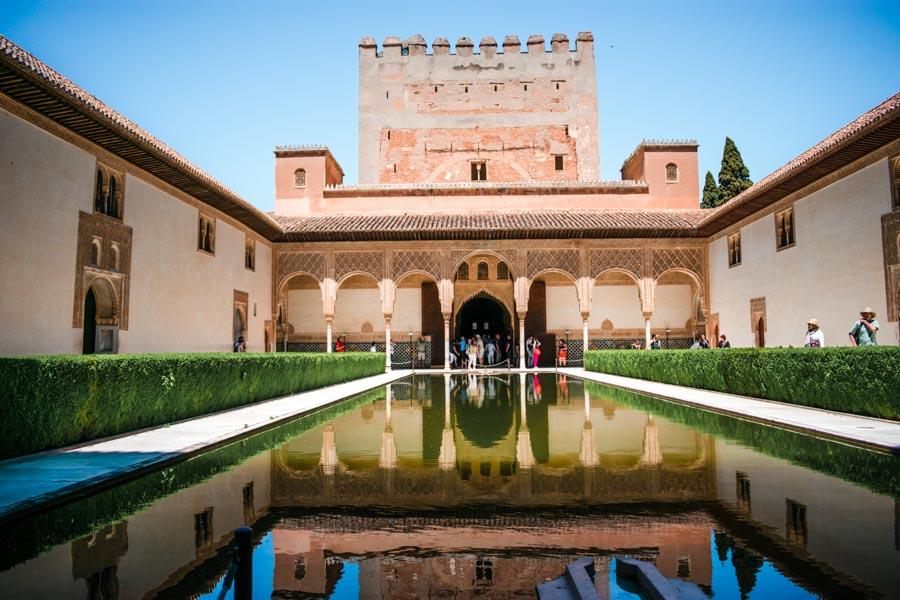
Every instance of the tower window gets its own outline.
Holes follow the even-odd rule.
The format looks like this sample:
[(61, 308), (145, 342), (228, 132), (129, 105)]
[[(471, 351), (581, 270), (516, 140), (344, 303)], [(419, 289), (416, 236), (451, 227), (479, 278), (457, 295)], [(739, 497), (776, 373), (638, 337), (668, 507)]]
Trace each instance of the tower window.
[(488, 280), (488, 266), (486, 262), (480, 262), (477, 267), (477, 280)]
[(302, 168), (298, 168), (294, 174), (294, 188), (303, 188), (307, 186), (306, 171)]
[(468, 263), (464, 262), (459, 265), (457, 273), (457, 280), (469, 280), (469, 267)]
[(199, 549), (213, 542), (213, 508), (209, 507), (202, 512), (195, 514), (195, 548)]
[(891, 168), (893, 195), (893, 204), (894, 208), (900, 208), (900, 157), (897, 157), (893, 160)]
[(95, 182), (94, 201), (94, 209), (95, 213), (103, 214), (121, 221), (123, 212), (122, 210), (123, 188), (122, 184), (123, 180), (121, 175), (113, 171), (107, 167), (98, 165)]
[(471, 181), (487, 181), (487, 171), (486, 162), (471, 162)]
[(786, 538), (789, 543), (805, 546), (808, 538), (807, 511), (807, 506), (788, 498), (786, 500)]
[(386, 134), (387, 140), (390, 140), (391, 138), (391, 131), (389, 130), (387, 130)]
[(678, 182), (678, 170), (677, 166), (673, 163), (669, 163), (666, 167), (666, 179), (667, 183)]
[(509, 269), (508, 265), (504, 262), (500, 262), (497, 266), (497, 280), (508, 280), (510, 277)]
[(555, 155), (554, 157), (555, 165), (555, 169), (556, 171), (560, 171), (564, 170), (564, 157), (561, 155)]

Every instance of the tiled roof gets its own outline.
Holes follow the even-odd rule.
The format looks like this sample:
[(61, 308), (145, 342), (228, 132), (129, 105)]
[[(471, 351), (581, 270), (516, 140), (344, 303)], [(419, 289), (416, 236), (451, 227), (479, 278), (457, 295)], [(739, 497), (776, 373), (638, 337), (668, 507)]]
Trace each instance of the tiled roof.
[(0, 35), (0, 91), (73, 132), (130, 162), (205, 203), (226, 213), (270, 239), (281, 234), (279, 227), (269, 216), (216, 180), (159, 140), (6, 38)]
[(340, 214), (294, 217), (271, 215), (285, 228), (285, 234), (281, 241), (296, 242), (397, 240), (529, 239), (612, 238), (641, 237), (697, 237), (696, 224), (706, 213), (700, 210), (603, 209), (529, 212), (498, 212), (419, 214)]
[(900, 92), (885, 101), (848, 124), (716, 209), (708, 210), (698, 226), (705, 235), (713, 234), (823, 177), (834, 172), (873, 151), (900, 138)]

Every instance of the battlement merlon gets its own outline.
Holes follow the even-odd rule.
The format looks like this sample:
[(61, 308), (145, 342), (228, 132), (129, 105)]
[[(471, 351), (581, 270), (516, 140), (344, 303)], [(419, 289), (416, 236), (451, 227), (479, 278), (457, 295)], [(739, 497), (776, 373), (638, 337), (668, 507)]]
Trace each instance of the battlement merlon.
[(382, 44), (382, 51), (378, 52), (378, 45), (375, 39), (370, 37), (361, 38), (359, 44), (359, 59), (397, 61), (419, 56), (445, 56), (449, 55), (463, 57), (477, 56), (489, 60), (509, 53), (528, 54), (536, 56), (543, 56), (547, 54), (571, 52), (581, 54), (587, 52), (592, 54), (594, 39), (591, 32), (580, 32), (575, 39), (575, 48), (570, 50), (569, 39), (566, 34), (556, 33), (551, 38), (548, 52), (544, 37), (538, 34), (529, 36), (523, 52), (518, 36), (510, 35), (505, 37), (502, 46), (502, 52), (498, 52), (498, 45), (493, 37), (483, 37), (478, 46), (478, 53), (474, 52), (475, 46), (468, 37), (460, 37), (455, 44), (455, 53), (451, 51), (450, 43), (447, 38), (439, 37), (434, 40), (429, 55), (426, 42), (419, 33), (405, 40), (395, 36), (386, 37)]

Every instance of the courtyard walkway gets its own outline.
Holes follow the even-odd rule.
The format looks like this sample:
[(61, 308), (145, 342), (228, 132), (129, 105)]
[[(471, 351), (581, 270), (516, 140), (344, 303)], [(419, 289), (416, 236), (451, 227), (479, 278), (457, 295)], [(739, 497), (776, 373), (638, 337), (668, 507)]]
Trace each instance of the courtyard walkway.
[[(119, 437), (0, 462), (0, 523), (22, 516), (37, 509), (68, 501), (198, 454), (211, 447), (220, 446), (282, 423), (310, 411), (409, 376), (413, 371), (402, 370), (302, 393)], [(556, 372), (723, 414), (829, 438), (894, 454), (900, 454), (900, 423), (642, 380), (585, 371), (581, 368), (500, 371), (516, 373)], [(443, 370), (424, 370), (429, 374), (451, 373)]]

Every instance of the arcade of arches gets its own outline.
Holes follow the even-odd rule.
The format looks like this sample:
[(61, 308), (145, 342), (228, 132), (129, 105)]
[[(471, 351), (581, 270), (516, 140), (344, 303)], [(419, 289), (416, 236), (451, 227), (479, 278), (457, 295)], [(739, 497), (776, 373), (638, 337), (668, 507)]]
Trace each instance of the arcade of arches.
[[(697, 333), (709, 334), (707, 258), (704, 244), (690, 240), (646, 240), (597, 240), (478, 242), (385, 242), (377, 244), (332, 243), (327, 250), (320, 244), (286, 244), (276, 251), (273, 301), (279, 350), (331, 351), (338, 336), (344, 336), (349, 349), (366, 351), (373, 343), (378, 350), (412, 343), (424, 335), (431, 345), (432, 364), (449, 366), (449, 340), (488, 334), (512, 335), (520, 356), (524, 355), (525, 336), (536, 335), (548, 349), (562, 339), (568, 339), (570, 362), (581, 360), (583, 349), (627, 347), (637, 339), (643, 346), (656, 333), (670, 347), (685, 347)], [(554, 353), (544, 351), (541, 366), (553, 366)]]

